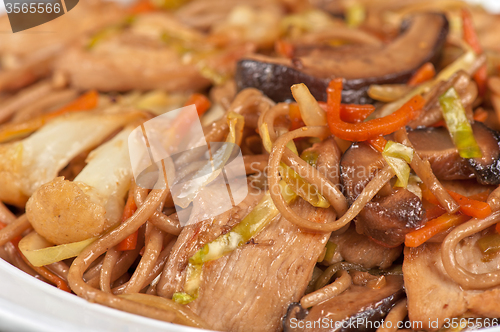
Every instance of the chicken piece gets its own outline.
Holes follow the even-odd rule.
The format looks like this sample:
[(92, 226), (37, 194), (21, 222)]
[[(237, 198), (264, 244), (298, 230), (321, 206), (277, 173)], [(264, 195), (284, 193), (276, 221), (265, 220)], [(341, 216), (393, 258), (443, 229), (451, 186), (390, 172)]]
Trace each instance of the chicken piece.
[[(0, 73), (0, 90), (6, 89), (13, 90), (21, 88), (50, 73), (53, 68), (54, 62), (66, 46), (90, 32), (99, 30), (106, 26), (114, 24), (124, 19), (126, 12), (123, 7), (115, 3), (90, 0), (92, 1), (82, 1), (74, 8), (61, 17), (46, 23), (18, 33), (4, 33), (2, 37), (2, 43), (0, 51), (2, 69)], [(4, 32), (11, 31), (9, 20), (6, 14), (0, 18), (0, 31)]]
[(221, 79), (231, 74), (235, 60), (252, 49), (245, 47), (218, 50), (206, 42), (204, 35), (181, 24), (168, 14), (159, 12), (140, 15), (126, 27), (105, 30), (83, 43), (72, 48), (62, 55), (56, 65), (57, 69), (67, 74), (72, 85), (81, 89), (96, 89), (102, 91), (119, 91), (161, 89), (171, 92), (195, 91), (208, 87), (212, 81), (206, 77)]
[(343, 259), (350, 263), (359, 264), (366, 268), (370, 268), (379, 267), (383, 269), (387, 268), (392, 265), (393, 261), (399, 257), (401, 253), (402, 247), (388, 248), (375, 243), (366, 236), (356, 232), (354, 227), (350, 227), (345, 233), (331, 237), (330, 241), (337, 244), (336, 251), (339, 252)]
[[(204, 264), (198, 298), (189, 304), (190, 308), (215, 329), (226, 331), (274, 331), (280, 329), (281, 320), (289, 305), (302, 297), (311, 278), (316, 261), (322, 252), (329, 237), (329, 233), (314, 233), (301, 229), (279, 215), (248, 243), (220, 258)], [(335, 178), (335, 170), (324, 166), (338, 167), (340, 152), (333, 139), (328, 139), (313, 146), (310, 150), (318, 152), (317, 168), (333, 182)], [(315, 208), (300, 197), (290, 206), (300, 216), (319, 223), (332, 222), (337, 218), (333, 208)]]
[[(415, 248), (405, 248), (405, 254), (403, 269), (405, 284), (408, 300), (408, 309), (409, 319), (414, 322), (423, 322), (423, 329), (430, 331), (435, 331), (442, 327), (446, 318), (450, 319), (461, 315), (468, 311), (482, 317), (500, 317), (500, 309), (497, 305), (500, 301), (500, 287), (482, 291), (472, 290), (464, 290), (449, 277), (442, 264), (440, 243), (427, 243)], [(459, 263), (465, 268), (475, 273), (484, 273), (488, 271), (498, 270), (500, 266), (500, 261), (496, 259), (484, 263), (481, 251), (474, 245), (481, 235), (475, 235), (464, 240), (457, 247), (456, 255)]]

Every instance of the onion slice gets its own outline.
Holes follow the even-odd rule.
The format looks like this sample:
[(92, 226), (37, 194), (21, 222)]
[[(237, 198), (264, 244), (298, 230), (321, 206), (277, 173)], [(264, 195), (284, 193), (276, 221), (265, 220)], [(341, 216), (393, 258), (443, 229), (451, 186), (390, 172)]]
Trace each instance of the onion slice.
[(33, 232), (23, 238), (19, 243), (19, 248), (22, 253), (28, 260), (31, 264), (37, 267), (43, 266), (64, 260), (70, 258), (75, 257), (81, 253), (86, 247), (95, 241), (98, 237), (94, 237), (81, 241), (55, 246), (37, 233)]

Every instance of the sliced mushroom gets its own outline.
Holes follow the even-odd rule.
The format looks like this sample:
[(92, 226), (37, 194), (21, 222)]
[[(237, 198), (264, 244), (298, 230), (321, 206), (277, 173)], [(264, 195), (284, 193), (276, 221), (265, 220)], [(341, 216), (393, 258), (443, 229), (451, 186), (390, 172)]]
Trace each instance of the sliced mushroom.
[(249, 87), (258, 88), (275, 101), (283, 101), (291, 98), (290, 85), (298, 83), (305, 83), (315, 97), (319, 100), (326, 100), (326, 87), (331, 79), (337, 77), (345, 78), (343, 97), (344, 102), (366, 103), (371, 101), (367, 94), (368, 87), (372, 84), (405, 83), (413, 73), (425, 62), (437, 62), (448, 31), (448, 22), (444, 15), (433, 13), (424, 13), (415, 15), (403, 23), (401, 35), (389, 45), (383, 46), (358, 46), (352, 45), (340, 47), (324, 47), (300, 49), (296, 49), (296, 57), (292, 59), (274, 58), (262, 55), (255, 55), (242, 60), (237, 64), (236, 81), (239, 90)]
[(500, 184), (500, 134), (490, 129), (480, 122), (477, 122), (472, 125), (473, 132), (477, 142), (483, 153), (483, 158), (465, 159), (460, 157), (457, 150), (452, 141), (448, 132), (445, 127), (433, 128), (421, 128), (413, 130), (408, 133), (410, 139), (416, 150), (423, 159), (427, 159), (430, 163), (433, 171), (437, 178), (443, 180), (455, 180), (475, 178), (480, 183), (486, 185), (496, 185)]
[[(331, 299), (317, 305), (308, 310), (303, 308), (297, 303), (292, 303), (289, 307), (287, 314), (283, 320), (283, 326), (284, 332), (296, 332), (317, 331), (319, 330), (327, 332), (368, 331), (375, 331), (378, 324), (373, 324), (373, 322), (378, 322), (383, 319), (397, 302), (404, 297), (403, 282), (403, 278), (398, 276), (386, 276), (387, 281), (386, 285), (378, 289), (373, 289), (366, 286), (359, 286), (353, 285), (345, 292)], [(318, 327), (318, 321), (322, 324)]]
[[(394, 188), (389, 185), (384, 188), (365, 206), (356, 219), (357, 230), (370, 237), (374, 240), (389, 247), (395, 247), (404, 242), (405, 235), (420, 226), (424, 219), (425, 212), (421, 200), (414, 194), (404, 188)], [(381, 155), (367, 144), (363, 142), (358, 142), (352, 144), (342, 157), (341, 164), (341, 178), (348, 200), (352, 203), (362, 191), (368, 182), (373, 178), (374, 174), (384, 166), (384, 161)]]

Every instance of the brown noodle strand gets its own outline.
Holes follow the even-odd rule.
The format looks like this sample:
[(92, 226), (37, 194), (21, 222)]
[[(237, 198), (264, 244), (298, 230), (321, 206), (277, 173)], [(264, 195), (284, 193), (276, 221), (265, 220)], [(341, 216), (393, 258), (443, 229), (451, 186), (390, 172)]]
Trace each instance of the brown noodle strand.
[(413, 156), (413, 159), (410, 165), (417, 175), (427, 187), (436, 197), (441, 205), (445, 208), (448, 213), (454, 213), (458, 211), (460, 207), (441, 184), (434, 174), (428, 161), (423, 161), (414, 148), (408, 137), (406, 129), (402, 128), (395, 132), (395, 137), (398, 142), (412, 148), (415, 152)]
[(69, 270), (69, 266), (65, 263), (63, 261), (59, 261), (45, 266), (47, 269), (58, 276), (66, 282), (67, 282), (67, 277)]
[(490, 206), (493, 211), (499, 210), (500, 208), (500, 187), (499, 185), (488, 197), (487, 202)]
[(19, 251), (20, 256), (25, 263), (32, 269), (42, 276), (43, 278), (47, 280), (51, 283), (55, 285), (60, 289), (67, 292), (71, 293), (71, 290), (68, 285), (66, 281), (59, 277), (55, 274), (49, 271), (47, 268), (43, 267), (39, 267), (33, 266), (25, 256), (20, 252)]
[[(163, 231), (170, 234), (176, 235), (180, 234), (182, 228), (178, 220), (171, 219), (163, 213), (159, 211), (155, 211), (150, 217), (149, 215), (149, 220), (158, 228)], [(147, 194), (147, 189), (140, 188), (134, 182), (132, 186), (132, 191), (134, 194), (134, 199), (138, 208), (144, 204)]]
[(102, 268), (104, 257), (100, 257), (94, 261), (92, 265), (88, 268), (83, 276), (83, 279), (87, 282), (95, 278), (99, 278), (100, 272)]
[[(51, 80), (46, 80), (39, 83), (33, 85), (23, 90), (3, 103), (0, 109), (0, 123), (2, 123), (12, 116), (16, 110), (29, 105), (40, 98), (49, 93), (53, 90), (53, 86)], [(0, 77), (0, 91), (2, 88), (2, 79), (3, 73)]]
[(162, 310), (124, 299), (118, 297), (112, 294), (106, 293), (87, 285), (82, 278), (84, 272), (92, 262), (94, 260), (112, 247), (116, 245), (144, 224), (149, 216), (152, 215), (157, 208), (166, 197), (168, 190), (164, 189), (153, 189), (142, 206), (140, 206), (133, 216), (113, 230), (106, 234), (84, 249), (80, 255), (75, 258), (69, 272), (68, 279), (71, 289), (78, 295), (90, 301), (95, 302), (117, 309), (151, 318), (169, 322), (174, 321), (177, 315), (176, 312)]
[(30, 267), (23, 261), (19, 252), (14, 245), (10, 241), (3, 246), (8, 254), (12, 265), (16, 266), (16, 267), (30, 275), (31, 275), (36, 278), (45, 282), (48, 282), (43, 278), (35, 271)]
[(114, 246), (107, 251), (103, 261), (102, 266), (100, 273), (100, 278), (99, 283), (100, 289), (104, 292), (111, 293), (112, 273), (115, 266), (121, 254)]
[(21, 235), (24, 232), (29, 229), (31, 229), (31, 225), (27, 218), (25, 214), (24, 214), (18, 218), (13, 222), (9, 224), (4, 228), (0, 230), (0, 246), (2, 246), (16, 237)]
[[(303, 160), (287, 148), (283, 152), (282, 161), (291, 168), (311, 184), (316, 186), (321, 194), (333, 205), (338, 215), (342, 215), (347, 209), (347, 201), (344, 196), (337, 187), (326, 178), (323, 174)], [(276, 139), (276, 135), (274, 127), (274, 123), (278, 116), (288, 115), (289, 107), (287, 103), (279, 103), (264, 113), (262, 113), (259, 119), (259, 126), (264, 122), (268, 125), (269, 135), (272, 143), (274, 144)]]
[[(156, 262), (151, 271), (145, 280), (144, 285), (148, 285), (152, 283), (160, 274), (163, 270), (163, 268), (170, 254), (171, 250), (175, 243), (176, 238), (171, 240), (161, 252)], [(126, 283), (120, 286), (119, 286), (112, 289), (112, 293), (116, 295), (123, 293), (128, 284)]]
[(499, 222), (500, 220), (500, 211), (495, 211), (489, 216), (483, 219), (473, 219), (463, 224), (458, 226), (450, 232), (443, 242), (441, 248), (441, 255), (444, 267), (450, 277), (462, 287), (468, 289), (483, 289), (495, 287), (500, 285), (500, 271), (476, 274), (464, 269), (457, 261), (455, 250), (460, 241), (467, 237), (479, 232)]
[[(393, 170), (388, 166), (383, 169), (371, 180), (345, 214), (339, 219), (331, 223), (322, 224), (313, 222), (299, 216), (288, 206), (282, 197), (279, 182), (280, 178), (278, 169), (283, 152), (285, 151), (287, 142), (298, 137), (322, 137), (328, 129), (325, 127), (303, 127), (303, 128), (284, 134), (277, 139), (270, 156), (269, 183), (270, 194), (274, 203), (282, 215), (289, 221), (302, 228), (315, 231), (324, 232), (329, 232), (337, 230), (349, 223), (378, 192), (395, 174)], [(342, 211), (342, 207), (340, 199), (337, 201), (330, 202), (334, 208)], [(339, 190), (339, 195), (345, 199)]]
[[(126, 273), (135, 261), (138, 256), (144, 245), (144, 236), (139, 236), (137, 245), (135, 249), (123, 252), (119, 258), (111, 273), (111, 277), (110, 282), (112, 283)], [(100, 288), (100, 275), (98, 274), (90, 279), (83, 279), (87, 280), (87, 284), (92, 287), (96, 288)], [(102, 266), (102, 263), (99, 265)]]
[(154, 307), (176, 312), (178, 317), (175, 322), (185, 325), (190, 326), (201, 328), (208, 328), (205, 322), (185, 306), (177, 303), (169, 299), (164, 298), (145, 294), (139, 294), (137, 293), (133, 294), (124, 294), (119, 296), (136, 302), (141, 303)]
[(139, 263), (128, 283), (123, 293), (137, 293), (144, 288), (146, 280), (153, 268), (155, 263), (160, 255), (163, 244), (163, 232), (150, 224), (148, 225), (151, 230), (147, 230), (145, 250)]
[(1, 202), (0, 203), (0, 222), (5, 223), (3, 224), (8, 224), (12, 223), (16, 220), (16, 216)]
[(407, 299), (403, 299), (396, 304), (390, 311), (388, 315), (385, 318), (382, 326), (377, 329), (376, 332), (394, 332), (398, 330), (398, 324), (404, 320), (408, 313), (407, 306)]
[(342, 269), (340, 277), (330, 284), (320, 289), (313, 292), (302, 297), (300, 301), (302, 308), (308, 308), (314, 306), (322, 302), (330, 299), (340, 294), (346, 290), (350, 287), (352, 283), (352, 279), (348, 272)]

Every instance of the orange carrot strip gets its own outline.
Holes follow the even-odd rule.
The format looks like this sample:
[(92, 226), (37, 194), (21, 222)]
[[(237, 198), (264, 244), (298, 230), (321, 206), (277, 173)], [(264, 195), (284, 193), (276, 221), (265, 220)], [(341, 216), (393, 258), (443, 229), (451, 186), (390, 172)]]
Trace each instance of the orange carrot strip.
[(331, 133), (342, 139), (350, 141), (364, 141), (392, 133), (404, 126), (410, 121), (416, 118), (426, 101), (419, 95), (415, 96), (411, 99), (395, 112), (382, 118), (373, 119), (366, 122), (352, 124), (347, 122), (342, 121), (340, 116), (341, 94), (343, 84), (341, 78), (337, 78), (331, 81), (327, 89), (327, 120)]
[(436, 218), (446, 213), (446, 210), (439, 205), (436, 205), (431, 208), (426, 209), (426, 212), (425, 217), (428, 221)]
[(490, 192), (489, 190), (486, 190), (480, 193), (468, 196), (469, 199), (471, 199), (482, 202), (486, 202), (489, 196)]
[(278, 39), (275, 43), (275, 52), (285, 57), (290, 59), (293, 58), (294, 54), (294, 46), (290, 43), (281, 39)]
[(367, 141), (370, 145), (378, 151), (382, 153), (387, 143), (387, 140), (382, 136), (380, 136), (374, 139), (371, 139)]
[(408, 247), (417, 247), (425, 242), (434, 236), (444, 231), (445, 231), (451, 227), (456, 226), (470, 219), (470, 217), (462, 214), (452, 214), (446, 213), (438, 217), (429, 221), (421, 228), (409, 233), (405, 237), (405, 245)]
[(297, 103), (291, 103), (289, 106), (289, 116), (291, 121), (290, 130), (291, 131), (302, 127), (305, 126), (305, 125), (301, 117), (300, 110), (300, 109)]
[[(476, 196), (467, 197), (459, 194), (450, 190), (446, 190), (450, 195), (460, 206), (460, 211), (464, 214), (472, 217), (481, 219), (486, 217), (490, 215), (492, 211), (490, 205), (483, 201), (481, 201), (486, 193), (481, 193)], [(438, 200), (430, 190), (424, 186), (421, 186), (422, 190), (422, 195), (423, 199), (434, 205), (440, 205)], [(481, 199), (473, 199), (476, 197)]]
[(66, 282), (62, 279), (44, 267), (36, 267), (32, 265), (29, 261), (22, 253), (19, 249), (17, 244), (15, 244), (16, 249), (17, 247), (18, 252), (25, 263), (31, 268), (38, 273), (44, 278), (53, 284), (59, 289), (60, 289), (69, 293), (71, 293), (71, 290)]
[(497, 223), (495, 229), (497, 233), (500, 233), (500, 223)]
[[(464, 8), (463, 8), (461, 12), (462, 16), (463, 38), (471, 47), (477, 54), (482, 54), (483, 50), (480, 44), (472, 19), (470, 12)], [(486, 91), (487, 81), (487, 65), (485, 64), (475, 73), (473, 77), (476, 82), (478, 86), (478, 91), (480, 96), (484, 95)]]
[(450, 195), (460, 206), (460, 211), (466, 215), (476, 218), (480, 219), (485, 218), (491, 214), (492, 212), (491, 208), (489, 204), (472, 199), (449, 190), (447, 190)]
[[(138, 235), (138, 230), (137, 230), (119, 243), (116, 248), (117, 250), (122, 251), (133, 250), (136, 248)], [(122, 215), (122, 223), (131, 217), (137, 209), (137, 207), (133, 196), (130, 192)]]
[(151, 12), (156, 10), (157, 9), (150, 0), (139, 0), (130, 7), (128, 11), (132, 14), (137, 14)]
[(474, 117), (473, 115), (474, 121), (480, 122), (484, 122), (487, 120), (488, 116), (488, 112), (482, 108), (478, 108), (474, 113)]
[(203, 115), (211, 106), (211, 102), (210, 101), (205, 95), (198, 93), (193, 93), (187, 101), (186, 100), (185, 106), (189, 105), (194, 104), (197, 110), (199, 116)]
[(425, 82), (433, 78), (436, 74), (436, 72), (433, 64), (429, 62), (427, 62), (418, 69), (413, 75), (410, 79), (407, 84), (410, 86), (415, 86)]
[[(58, 288), (64, 291), (71, 293), (71, 290), (66, 282), (62, 279), (48, 270), (44, 267), (37, 267), (33, 266), (20, 250), (18, 246), (21, 237), (19, 236), (10, 241), (15, 247), (20, 256), (27, 265), (42, 276), (42, 277), (46, 279), (53, 284)], [(2, 228), (6, 226), (5, 224), (1, 223)]]
[[(376, 109), (373, 105), (368, 104), (364, 105), (350, 104), (340, 104), (340, 116), (341, 120), (346, 122), (353, 123), (357, 123), (362, 122)], [(323, 102), (318, 102), (321, 107), (327, 112), (327, 103)]]

